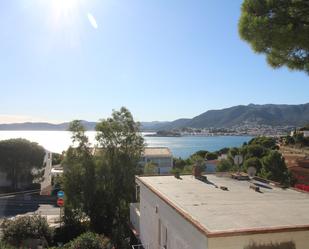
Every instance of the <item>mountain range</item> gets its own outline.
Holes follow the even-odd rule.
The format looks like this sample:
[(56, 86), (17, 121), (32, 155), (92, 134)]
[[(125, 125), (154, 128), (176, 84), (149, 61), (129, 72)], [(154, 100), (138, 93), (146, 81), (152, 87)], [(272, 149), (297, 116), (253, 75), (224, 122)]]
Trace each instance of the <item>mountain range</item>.
[[(278, 105), (274, 104), (258, 105), (252, 104), (235, 106), (219, 110), (210, 110), (190, 119), (178, 119), (173, 121), (159, 122), (161, 121), (145, 122), (141, 122), (142, 131), (147, 131), (170, 130), (188, 127), (193, 128), (209, 128), (213, 127), (218, 128), (229, 128), (237, 126), (242, 126), (246, 124), (266, 125), (277, 126), (292, 126), (299, 127), (309, 123), (309, 103), (296, 105)], [(43, 123), (28, 123), (0, 124), (0, 130), (49, 130), (58, 131), (67, 130), (69, 126), (69, 122), (59, 124)], [(87, 130), (94, 130), (96, 123), (97, 122), (81, 121)]]

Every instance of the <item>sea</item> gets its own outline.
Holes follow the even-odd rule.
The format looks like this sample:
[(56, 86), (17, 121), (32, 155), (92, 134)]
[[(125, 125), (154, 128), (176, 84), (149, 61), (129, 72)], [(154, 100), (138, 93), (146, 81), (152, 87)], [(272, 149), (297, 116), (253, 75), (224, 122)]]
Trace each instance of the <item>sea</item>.
[[(188, 158), (192, 154), (200, 150), (215, 151), (225, 147), (238, 147), (252, 139), (252, 136), (194, 136), (172, 137), (152, 137), (144, 136), (150, 133), (141, 133), (144, 137), (147, 146), (156, 147), (170, 147), (174, 157)], [(0, 131), (0, 140), (3, 140), (13, 138), (23, 138), (39, 144), (49, 151), (59, 153), (65, 150), (72, 144), (71, 137), (71, 133), (67, 131)], [(90, 131), (85, 133), (88, 137), (91, 144), (95, 146), (95, 139), (96, 131)]]

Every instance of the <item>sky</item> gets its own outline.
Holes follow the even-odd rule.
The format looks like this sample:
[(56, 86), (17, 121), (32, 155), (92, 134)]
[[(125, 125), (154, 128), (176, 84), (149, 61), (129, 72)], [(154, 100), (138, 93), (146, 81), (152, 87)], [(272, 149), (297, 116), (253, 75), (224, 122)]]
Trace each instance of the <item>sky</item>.
[(110, 116), (112, 110), (125, 106), (130, 110), (137, 121), (172, 120), (179, 118), (190, 118), (208, 110), (224, 108), (242, 104), (301, 104), (309, 102), (309, 76), (302, 72), (292, 72), (285, 68), (275, 70), (268, 66), (263, 55), (255, 54), (247, 43), (240, 39), (237, 28), (242, 0), (168, 0), (12, 0), (0, 2), (0, 123), (31, 121), (63, 122), (78, 119), (93, 121)]

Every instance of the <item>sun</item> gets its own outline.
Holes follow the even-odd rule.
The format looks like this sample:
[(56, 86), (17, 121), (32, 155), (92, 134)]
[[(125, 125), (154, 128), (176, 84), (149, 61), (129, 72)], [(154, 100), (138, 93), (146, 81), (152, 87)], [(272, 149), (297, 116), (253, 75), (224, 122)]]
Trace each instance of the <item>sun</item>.
[(52, 5), (53, 11), (59, 15), (67, 15), (74, 11), (78, 6), (79, 4), (79, 0), (52, 0)]

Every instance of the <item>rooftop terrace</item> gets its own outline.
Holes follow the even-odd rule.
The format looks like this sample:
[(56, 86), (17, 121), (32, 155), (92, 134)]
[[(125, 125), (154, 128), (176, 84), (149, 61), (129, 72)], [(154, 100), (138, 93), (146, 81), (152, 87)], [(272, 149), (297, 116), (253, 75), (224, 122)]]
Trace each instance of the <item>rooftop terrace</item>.
[[(229, 233), (237, 234), (250, 233), (254, 233), (291, 230), (309, 230), (309, 194), (296, 191), (292, 189), (283, 189), (273, 186), (260, 187), (260, 192), (257, 192), (250, 188), (253, 182), (247, 181), (239, 181), (226, 176), (207, 175), (208, 183), (203, 182), (190, 175), (181, 176), (181, 180), (177, 179), (173, 176), (154, 176), (136, 177), (140, 181), (154, 192), (177, 211), (201, 230), (205, 232), (209, 235), (217, 235)], [(227, 192), (219, 188), (223, 186), (228, 188)]]

